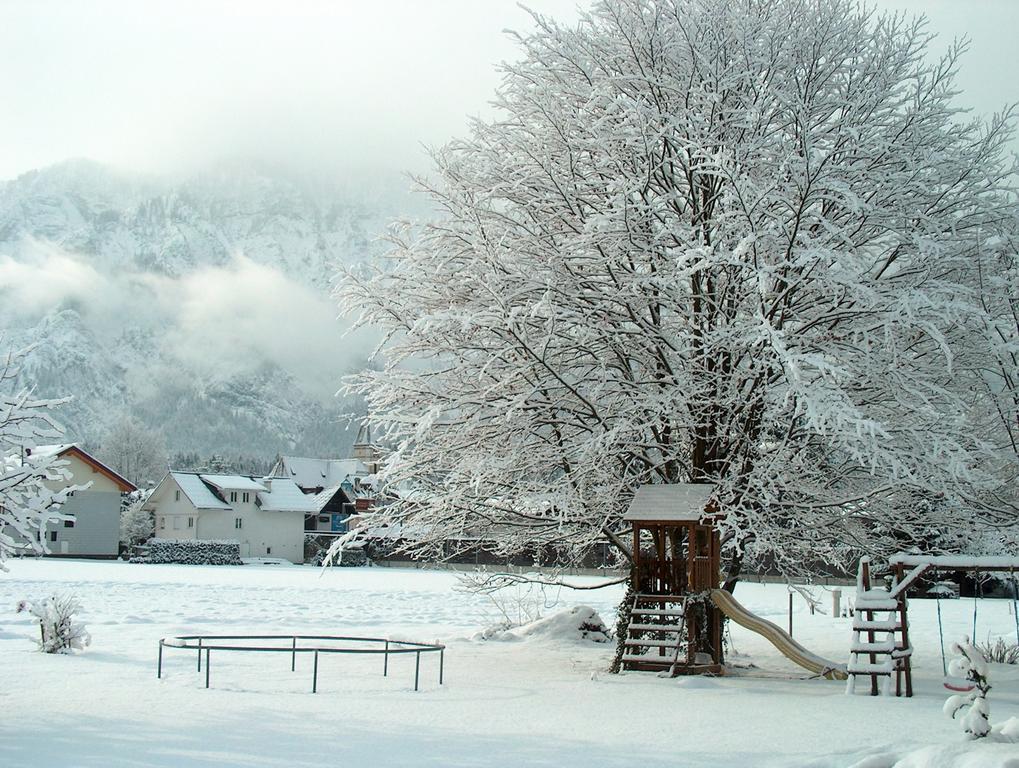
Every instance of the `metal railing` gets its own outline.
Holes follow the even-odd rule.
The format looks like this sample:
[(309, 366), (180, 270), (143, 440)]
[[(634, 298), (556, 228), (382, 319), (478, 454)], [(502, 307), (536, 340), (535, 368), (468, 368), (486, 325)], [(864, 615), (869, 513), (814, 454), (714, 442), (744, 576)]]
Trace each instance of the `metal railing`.
[[(383, 676), (388, 676), (390, 655), (415, 653), (414, 691), (419, 691), (421, 657), (423, 653), (437, 652), (439, 656), (438, 683), (443, 684), (445, 646), (437, 643), (432, 644), (372, 637), (316, 635), (191, 635), (160, 638), (158, 647), (157, 678), (162, 678), (164, 648), (193, 651), (197, 652), (197, 670), (202, 673), (204, 656), (205, 687), (210, 688), (210, 664), (212, 651), (287, 653), (291, 655), (291, 671), (296, 671), (297, 654), (313, 654), (313, 671), (312, 694), (317, 692), (319, 654), (370, 654), (383, 656)], [(349, 643), (379, 644), (379, 647), (339, 647), (325, 645), (323, 641)], [(238, 645), (231, 642), (263, 641), (289, 641), (288, 645)], [(303, 641), (315, 641), (315, 645), (306, 645)]]

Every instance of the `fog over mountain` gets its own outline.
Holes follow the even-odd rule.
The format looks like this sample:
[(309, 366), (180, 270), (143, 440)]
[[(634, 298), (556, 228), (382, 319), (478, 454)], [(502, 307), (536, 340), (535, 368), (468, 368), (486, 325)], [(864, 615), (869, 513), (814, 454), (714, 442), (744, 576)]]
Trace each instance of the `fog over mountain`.
[(0, 328), (7, 329), (6, 346), (39, 345), (29, 356), (25, 374), (40, 396), (74, 396), (60, 414), (72, 438), (96, 441), (118, 414), (130, 413), (151, 429), (164, 433), (170, 450), (271, 455), (279, 451), (319, 454), (344, 453), (351, 439), (341, 415), (356, 411), (357, 405), (334, 397), (343, 373), (364, 365), (372, 341), (363, 334), (347, 335), (329, 288), (337, 266), (374, 258), (383, 247), (376, 239), (390, 220), (423, 204), (408, 194), (403, 177), (377, 177), (369, 184), (300, 176), (248, 162), (222, 163), (208, 171), (178, 180), (131, 174), (86, 161), (69, 161), (0, 184)]

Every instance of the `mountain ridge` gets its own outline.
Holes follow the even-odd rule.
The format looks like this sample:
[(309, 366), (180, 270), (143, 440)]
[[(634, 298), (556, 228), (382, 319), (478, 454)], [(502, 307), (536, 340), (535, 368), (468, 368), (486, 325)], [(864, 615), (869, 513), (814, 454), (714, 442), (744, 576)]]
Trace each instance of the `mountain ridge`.
[(60, 413), (70, 438), (96, 442), (117, 417), (126, 413), (163, 435), (169, 450), (262, 455), (299, 451), (311, 455), (344, 455), (352, 438), (341, 418), (357, 410), (357, 404), (331, 398), (343, 373), (363, 366), (370, 345), (360, 336), (344, 341), (330, 294), (333, 276), (341, 265), (375, 260), (383, 249), (375, 239), (414, 202), (396, 183), (377, 178), (363, 191), (354, 182), (268, 172), (249, 163), (230, 163), (179, 180), (139, 175), (76, 159), (0, 182), (0, 328), (6, 329), (5, 344), (16, 348), (36, 344), (26, 360), (22, 380), (43, 397), (73, 397)]

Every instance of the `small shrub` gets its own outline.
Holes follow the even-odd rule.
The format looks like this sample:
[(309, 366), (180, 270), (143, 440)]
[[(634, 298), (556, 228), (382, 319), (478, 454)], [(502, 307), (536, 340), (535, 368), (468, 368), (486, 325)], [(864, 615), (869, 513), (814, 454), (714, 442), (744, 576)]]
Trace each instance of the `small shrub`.
[(953, 644), (952, 649), (956, 656), (948, 666), (948, 674), (962, 683), (968, 683), (972, 688), (949, 697), (943, 707), (943, 712), (951, 718), (959, 721), (967, 737), (971, 739), (986, 738), (991, 732), (987, 695), (991, 688), (988, 678), (987, 661), (976, 647), (969, 643), (969, 637), (964, 637), (962, 642)]
[(983, 644), (977, 644), (977, 647), (983, 656), (990, 662), (1014, 665), (1019, 664), (1019, 644), (1006, 642), (1003, 638), (999, 637), (994, 643), (989, 640)]
[(37, 642), (40, 651), (47, 653), (70, 653), (74, 650), (82, 650), (90, 644), (91, 638), (84, 625), (74, 620), (74, 614), (82, 609), (76, 598), (70, 596), (54, 595), (40, 600), (22, 600), (17, 605), (17, 613), (28, 612), (38, 621), (40, 629), (40, 638)]

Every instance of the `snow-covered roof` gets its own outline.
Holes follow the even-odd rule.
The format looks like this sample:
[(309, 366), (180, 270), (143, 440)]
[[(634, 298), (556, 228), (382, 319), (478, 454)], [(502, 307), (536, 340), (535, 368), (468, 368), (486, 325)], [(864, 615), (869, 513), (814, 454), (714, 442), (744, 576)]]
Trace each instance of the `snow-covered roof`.
[(316, 511), (321, 511), (332, 499), (341, 488), (338, 486), (334, 486), (325, 489), (317, 494), (308, 498), (313, 499)]
[(46, 457), (61, 456), (70, 451), (74, 451), (78, 457), (95, 470), (104, 474), (118, 486), (122, 492), (131, 492), (139, 490), (133, 483), (118, 472), (96, 458), (91, 454), (84, 450), (76, 442), (67, 444), (59, 444), (38, 446), (31, 448), (32, 455)]
[(707, 503), (714, 489), (713, 484), (685, 484), (649, 485), (640, 486), (622, 520), (631, 521), (670, 521), (682, 522), (699, 521), (704, 514)]
[(208, 474), (203, 473), (200, 478), (220, 490), (241, 491), (251, 491), (262, 492), (267, 490), (265, 486), (252, 478), (238, 475)]
[(194, 473), (170, 472), (170, 475), (195, 507), (199, 509), (232, 509), (228, 504), (216, 496), (210, 488), (203, 482), (202, 477)]
[(293, 480), (303, 489), (338, 487), (343, 481), (354, 477), (361, 478), (372, 474), (368, 466), (358, 459), (320, 459), (300, 457), (282, 457), (276, 468), (275, 475)]
[(72, 448), (77, 447), (74, 442), (69, 444), (62, 444), (38, 446), (30, 448), (32, 455), (45, 457), (50, 456), (57, 456)]
[(269, 489), (257, 493), (257, 500), (263, 510), (272, 511), (298, 511), (310, 514), (318, 511), (320, 507), (316, 506), (315, 499), (318, 497), (304, 494), (294, 481), (284, 478), (267, 478), (264, 482)]

